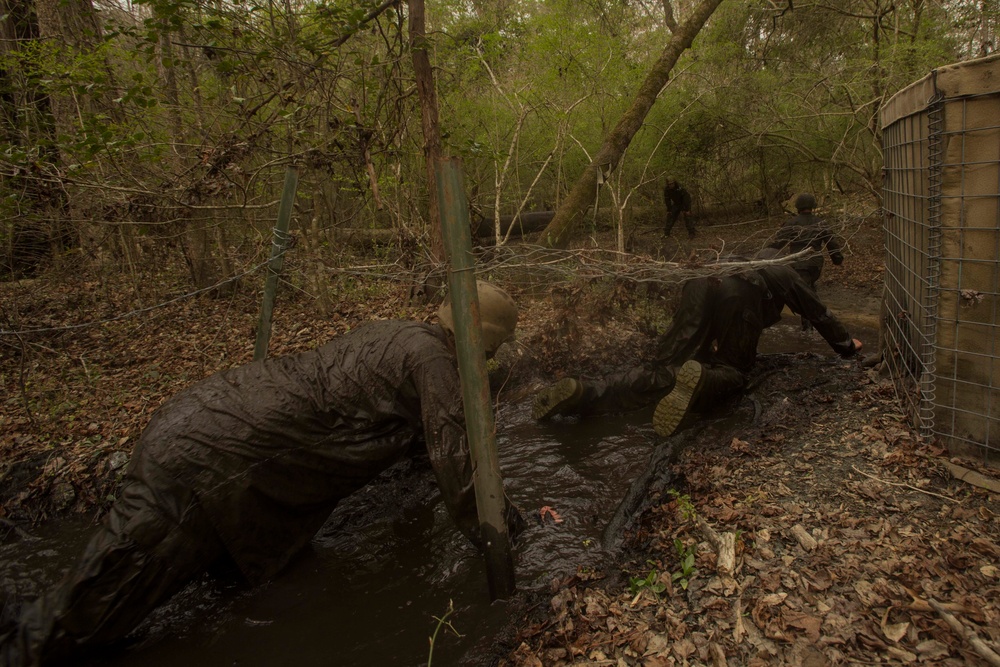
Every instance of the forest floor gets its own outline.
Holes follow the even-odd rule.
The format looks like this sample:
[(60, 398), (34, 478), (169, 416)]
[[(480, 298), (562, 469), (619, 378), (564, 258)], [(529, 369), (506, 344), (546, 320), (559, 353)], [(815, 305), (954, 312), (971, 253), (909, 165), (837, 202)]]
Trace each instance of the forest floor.
[[(552, 596), (532, 604), (484, 661), (510, 666), (613, 665), (686, 665), (991, 664), (981, 655), (1000, 649), (1000, 471), (981, 462), (955, 459), (936, 443), (921, 440), (907, 424), (891, 381), (877, 363), (878, 340), (864, 340), (866, 357), (847, 362), (813, 353), (764, 355), (752, 381), (755, 418), (745, 426), (704, 429), (669, 467), (669, 485), (654, 484), (627, 533), (621, 558), (552, 582)], [(254, 290), (237, 290), (227, 298), (149, 299), (165, 305), (123, 318), (137, 306), (115, 277), (71, 280), (33, 279), (0, 285), (2, 329), (38, 332), (0, 338), (0, 523), (0, 539), (14, 538), (19, 528), (68, 512), (101, 513), (113, 496), (136, 438), (156, 407), (176, 391), (213, 372), (251, 360), (258, 305)], [(594, 374), (630, 366), (649, 352), (673, 287), (640, 289), (613, 282), (515, 294), (521, 307), (519, 358), (504, 389), (508, 400), (520, 400), (559, 374)], [(275, 356), (307, 349), (366, 320), (391, 317), (433, 320), (434, 306), (407, 303), (404, 287), (344, 278), (333, 284), (330, 305), (321, 315), (303, 287), (278, 304), (270, 351)], [(871, 219), (856, 225), (845, 265), (827, 268), (819, 287), (821, 296), (852, 330), (877, 331), (882, 269), (881, 233)], [(663, 240), (656, 228), (636, 228), (628, 243), (663, 257), (694, 257), (700, 249), (737, 250), (776, 224), (772, 221), (755, 228), (707, 225), (694, 241)], [(142, 282), (184, 294), (183, 276), (165, 271)], [(954, 464), (982, 473), (993, 490), (957, 479)], [(732, 567), (720, 566), (712, 535), (735, 547)]]
[[(542, 602), (516, 636), (517, 648), (498, 663), (505, 666), (624, 665), (752, 665), (990, 664), (989, 650), (1000, 653), (1000, 468), (951, 457), (938, 443), (924, 441), (908, 426), (890, 378), (878, 362), (878, 339), (872, 334), (860, 359), (845, 361), (812, 353), (762, 355), (751, 381), (754, 419), (747, 425), (705, 429), (687, 443), (674, 463), (650, 487), (641, 512), (628, 532), (623, 558), (601, 569), (584, 568), (574, 577), (552, 583), (552, 596)], [(878, 332), (882, 263), (880, 232), (870, 227), (856, 230), (848, 259), (840, 268), (828, 265), (818, 287), (822, 299), (855, 332)], [(971, 469), (983, 473), (986, 488), (958, 480)], [(734, 561), (724, 562), (715, 541), (733, 545)], [(780, 350), (783, 342), (770, 337), (771, 353)], [(598, 350), (614, 336), (587, 348)], [(722, 231), (710, 226), (704, 236)]]

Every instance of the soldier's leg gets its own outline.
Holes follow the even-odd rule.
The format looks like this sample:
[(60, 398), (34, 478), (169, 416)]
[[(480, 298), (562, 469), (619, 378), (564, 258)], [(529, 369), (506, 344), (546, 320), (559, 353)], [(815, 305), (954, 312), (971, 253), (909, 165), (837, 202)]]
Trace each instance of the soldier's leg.
[(679, 215), (679, 211), (671, 209), (668, 209), (668, 211), (664, 231), (664, 235), (670, 235)]
[(654, 430), (662, 437), (668, 437), (677, 432), (682, 424), (689, 415), (709, 409), (746, 387), (745, 375), (731, 366), (719, 364), (708, 365), (694, 360), (686, 361), (677, 372), (674, 389), (659, 402), (654, 412), (653, 419)]
[(558, 415), (574, 414), (577, 410), (583, 393), (583, 383), (575, 378), (563, 378), (557, 382), (544, 388), (536, 394), (532, 407), (532, 417), (537, 420), (545, 420)]
[(790, 286), (789, 291), (785, 296), (788, 304), (792, 311), (807, 319), (811, 324), (837, 353), (848, 357), (856, 351), (856, 344), (846, 328), (819, 299), (814, 290), (799, 282)]
[(694, 218), (690, 212), (686, 212), (684, 215), (686, 228), (688, 232), (689, 238), (693, 238), (697, 235), (697, 231)]
[(683, 285), (678, 306), (674, 313), (670, 328), (660, 338), (657, 345), (656, 362), (663, 366), (677, 367), (701, 353), (707, 353), (713, 326), (713, 315), (715, 299), (720, 281), (713, 277), (700, 277), (688, 280)]
[[(821, 275), (821, 268), (810, 264), (805, 266), (796, 267), (796, 270), (805, 283), (816, 293), (816, 285)], [(810, 331), (813, 327), (808, 318), (804, 316), (800, 316), (800, 327), (802, 331)]]
[(108, 644), (127, 635), (153, 610), (224, 554), (224, 547), (192, 494), (182, 491), (161, 504), (162, 490), (153, 490), (142, 481), (133, 481), (127, 485), (77, 563), (60, 585), (24, 609), (13, 637), (3, 644), (0, 656), (8, 667), (57, 663), (84, 650)]
[(653, 364), (610, 375), (598, 380), (580, 380), (567, 377), (537, 393), (531, 413), (535, 419), (542, 420), (558, 415), (611, 413), (636, 409), (655, 403), (673, 388), (674, 380), (673, 368)]

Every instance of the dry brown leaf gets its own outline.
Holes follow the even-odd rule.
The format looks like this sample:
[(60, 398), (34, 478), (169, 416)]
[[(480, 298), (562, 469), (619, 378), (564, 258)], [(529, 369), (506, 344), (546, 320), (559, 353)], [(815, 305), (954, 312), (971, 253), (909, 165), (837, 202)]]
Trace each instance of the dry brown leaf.
[(911, 663), (917, 661), (917, 656), (910, 652), (897, 646), (891, 646), (886, 650), (890, 656), (904, 663)]
[(752, 450), (749, 442), (740, 439), (736, 437), (733, 437), (730, 446), (733, 451), (741, 453), (748, 453)]
[(809, 587), (820, 592), (828, 590), (833, 585), (834, 581), (829, 570), (819, 570), (814, 572), (807, 570), (801, 570)]
[(688, 638), (685, 638), (674, 643), (671, 648), (672, 652), (679, 658), (682, 660), (686, 660), (690, 656), (695, 653), (696, 648), (692, 640)]
[(927, 661), (934, 660), (948, 656), (950, 653), (948, 646), (943, 643), (933, 639), (929, 639), (921, 642), (915, 647), (916, 653), (920, 656), (922, 660)]
[(860, 601), (867, 607), (879, 606), (883, 601), (882, 596), (877, 594), (874, 589), (872, 583), (866, 580), (859, 580), (853, 583), (853, 588), (857, 594)]
[(911, 623), (906, 622), (891, 624), (887, 622), (892, 607), (888, 607), (882, 616), (881, 623), (882, 631), (886, 638), (894, 643), (898, 643), (905, 635)]
[(820, 630), (822, 623), (821, 619), (808, 613), (801, 612), (785, 609), (782, 613), (782, 618), (787, 625), (793, 627), (803, 630), (810, 642), (817, 643), (820, 637)]

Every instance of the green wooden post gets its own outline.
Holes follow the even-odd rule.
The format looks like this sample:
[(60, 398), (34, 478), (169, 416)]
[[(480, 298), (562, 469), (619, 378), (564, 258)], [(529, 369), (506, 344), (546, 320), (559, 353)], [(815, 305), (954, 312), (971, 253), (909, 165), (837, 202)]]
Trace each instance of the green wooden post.
[(260, 317), (254, 351), (254, 360), (266, 359), (271, 330), (271, 322), (278, 279), (283, 263), (284, 252), (287, 246), (288, 230), (297, 184), (297, 169), (293, 166), (287, 169), (282, 195), (280, 200), (277, 219), (273, 234), (271, 252), (268, 266)]
[(481, 328), (481, 318), (472, 252), (470, 223), (460, 160), (456, 158), (442, 158), (437, 163), (436, 172), (443, 236), (450, 263), (449, 284), (467, 433), (473, 464), (473, 477), (491, 600), (508, 599), (516, 587), (511, 545), (504, 514), (505, 499), (495, 442), (495, 429)]

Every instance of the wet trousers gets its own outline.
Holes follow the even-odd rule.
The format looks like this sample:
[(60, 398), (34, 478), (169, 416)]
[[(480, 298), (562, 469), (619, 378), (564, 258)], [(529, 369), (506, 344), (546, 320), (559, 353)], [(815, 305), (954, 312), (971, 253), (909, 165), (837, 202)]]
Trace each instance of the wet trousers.
[(16, 628), (0, 639), (0, 665), (7, 667), (55, 664), (91, 648), (109, 644), (127, 635), (152, 611), (225, 554), (225, 549), (193, 494), (180, 485), (167, 489), (153, 489), (140, 480), (133, 479), (128, 482), (79, 560), (60, 585), (26, 607), (22, 612)]
[(653, 362), (596, 380), (583, 380), (584, 391), (575, 411), (581, 414), (616, 412), (635, 409), (656, 403), (673, 389), (676, 369), (691, 358), (702, 363), (703, 373), (692, 408), (699, 411), (708, 409), (746, 387), (747, 375), (755, 362), (758, 342), (764, 327), (761, 314), (763, 289), (739, 277), (697, 278), (687, 281), (682, 288), (681, 298), (670, 328), (660, 339), (657, 354)]
[(669, 208), (664, 229), (664, 235), (670, 235), (679, 217), (683, 215), (686, 228), (690, 237), (696, 236), (696, 229), (695, 224), (690, 212), (686, 212), (679, 209)]

